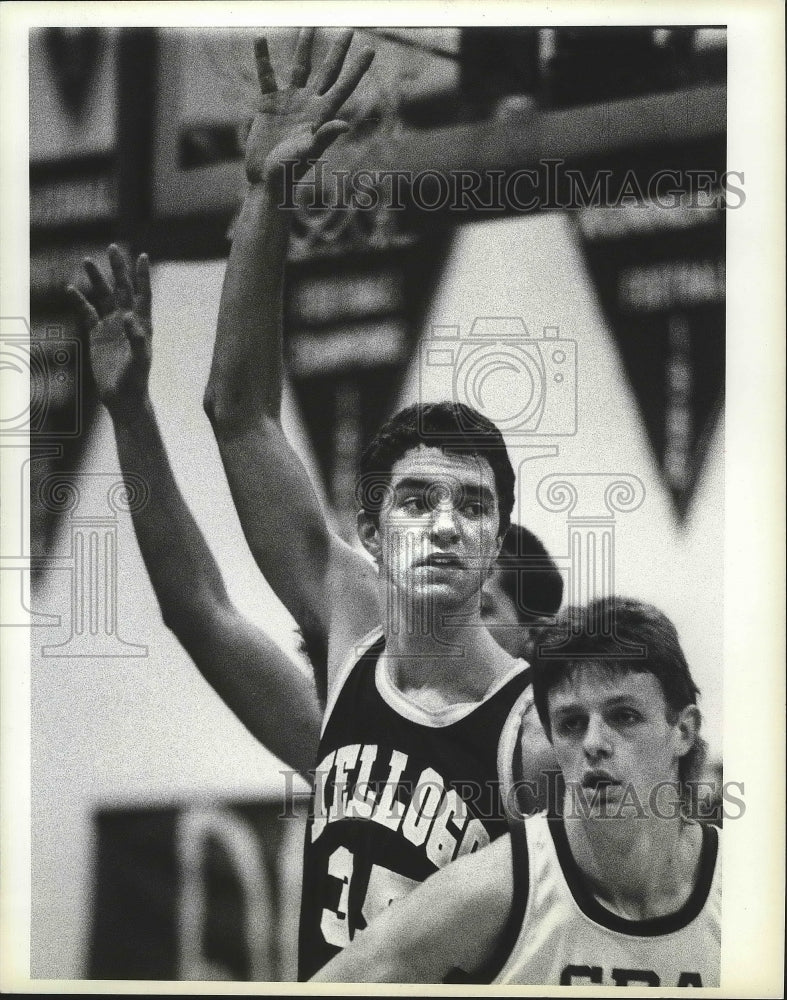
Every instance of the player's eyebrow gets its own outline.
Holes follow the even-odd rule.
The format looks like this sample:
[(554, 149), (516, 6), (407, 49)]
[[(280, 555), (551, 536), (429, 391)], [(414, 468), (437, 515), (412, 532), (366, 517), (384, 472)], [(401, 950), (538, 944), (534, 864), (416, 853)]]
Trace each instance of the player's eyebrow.
[[(622, 706), (633, 707), (641, 710), (645, 707), (643, 699), (637, 695), (631, 694), (621, 694), (619, 695), (613, 695), (608, 698), (604, 699), (600, 706), (603, 710)], [(553, 709), (555, 716), (580, 712), (587, 713), (591, 708), (586, 703), (578, 702), (572, 702), (570, 703), (561, 705)]]
[(486, 486), (473, 483), (463, 487), (464, 495), (470, 498), (479, 498), (486, 503), (494, 503), (495, 498), (493, 492)]
[(625, 705), (637, 707), (642, 707), (643, 699), (635, 694), (624, 694), (611, 696), (603, 702), (604, 707), (617, 707), (621, 705)]
[(579, 703), (570, 703), (568, 704), (562, 705), (552, 710), (553, 713), (556, 717), (567, 714), (574, 714), (578, 712), (587, 712), (587, 707)]
[[(408, 491), (422, 492), (428, 490), (434, 489), (438, 491), (442, 488), (452, 489), (452, 484), (428, 477), (407, 476), (394, 484), (394, 491), (398, 494)], [(480, 498), (484, 503), (493, 504), (495, 500), (494, 495), (487, 485), (474, 483), (460, 484), (462, 498)]]
[(412, 476), (408, 476), (399, 481), (395, 484), (394, 488), (397, 493), (410, 490), (415, 491), (421, 491), (426, 489), (435, 484), (433, 480), (426, 478), (420, 478)]

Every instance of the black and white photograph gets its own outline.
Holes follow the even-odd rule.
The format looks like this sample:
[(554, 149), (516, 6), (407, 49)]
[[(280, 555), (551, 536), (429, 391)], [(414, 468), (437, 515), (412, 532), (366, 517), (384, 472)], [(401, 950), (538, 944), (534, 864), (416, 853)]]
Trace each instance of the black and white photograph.
[(2, 463), (2, 789), (0, 986), (21, 992), (391, 992), (396, 986), (550, 995), (701, 988), (716, 996), (782, 996), (784, 935), (784, 7), (774, 2), (655, 3), (6, 4), (0, 15), (3, 91), (0, 459)]

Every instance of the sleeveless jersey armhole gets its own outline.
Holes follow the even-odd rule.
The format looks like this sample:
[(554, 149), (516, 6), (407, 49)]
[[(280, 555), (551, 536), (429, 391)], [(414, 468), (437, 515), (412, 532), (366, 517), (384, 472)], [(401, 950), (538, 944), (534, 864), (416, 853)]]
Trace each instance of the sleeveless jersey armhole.
[(523, 676), (525, 683), (524, 689), (514, 703), (502, 728), (498, 744), (497, 762), (501, 796), (505, 813), (509, 819), (521, 819), (521, 812), (519, 808), (519, 791), (524, 783), (524, 773), (521, 747), (522, 743), (523, 715), (528, 701), (532, 696), (532, 683), (530, 679), (530, 668), (526, 667)]
[(512, 899), (508, 917), (489, 958), (473, 976), (472, 981), (478, 983), (491, 983), (501, 972), (510, 958), (522, 931), (528, 900), (530, 880), (526, 823), (522, 818), (508, 817), (508, 825), (511, 838), (512, 878)]
[(371, 630), (357, 643), (349, 650), (340, 668), (327, 698), (321, 725), (320, 738), (324, 735), (327, 724), (345, 684), (353, 670), (361, 659), (375, 643), (380, 641), (383, 637), (383, 630), (381, 625)]

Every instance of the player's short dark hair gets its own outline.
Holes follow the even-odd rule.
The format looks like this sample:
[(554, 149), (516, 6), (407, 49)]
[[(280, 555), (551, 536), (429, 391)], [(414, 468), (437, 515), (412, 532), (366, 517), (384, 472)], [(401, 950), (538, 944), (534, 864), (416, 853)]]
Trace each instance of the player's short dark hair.
[(392, 467), (406, 452), (419, 446), (436, 447), (448, 454), (475, 456), (486, 459), (494, 475), (500, 518), (498, 534), (503, 534), (508, 528), (514, 503), (514, 474), (502, 434), (492, 421), (464, 403), (446, 401), (437, 403), (413, 404), (400, 411), (382, 426), (364, 451), (361, 460), (357, 494), (360, 507), (376, 522), (386, 496)]
[(496, 565), (498, 582), (513, 604), (521, 624), (530, 624), (555, 615), (561, 605), (564, 585), (562, 576), (556, 564), (539, 538), (527, 528), (515, 523), (511, 523), (504, 537)]
[[(653, 605), (623, 597), (611, 597), (591, 602), (588, 606), (569, 606), (556, 616), (554, 623), (539, 630), (536, 636), (531, 664), (534, 701), (547, 737), (552, 738), (547, 702), (549, 691), (576, 670), (590, 666), (621, 672), (652, 673), (658, 680), (666, 703), (668, 716), (672, 723), (683, 708), (697, 703), (699, 690), (691, 675), (675, 626), (667, 616)], [(679, 762), (679, 779), (684, 783), (696, 777), (702, 766), (707, 748), (706, 742), (698, 736), (693, 747)]]

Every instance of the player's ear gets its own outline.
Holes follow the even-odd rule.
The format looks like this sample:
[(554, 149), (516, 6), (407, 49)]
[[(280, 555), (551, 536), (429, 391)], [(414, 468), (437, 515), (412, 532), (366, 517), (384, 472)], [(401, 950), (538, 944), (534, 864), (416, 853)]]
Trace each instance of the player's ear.
[(371, 555), (375, 562), (380, 564), (382, 555), (382, 542), (380, 536), (379, 527), (377, 523), (365, 510), (361, 509), (357, 515), (357, 531), (359, 538), (367, 552)]
[(675, 731), (677, 742), (677, 754), (681, 757), (688, 753), (698, 739), (701, 722), (701, 714), (699, 708), (693, 704), (688, 704), (679, 713), (675, 725)]

